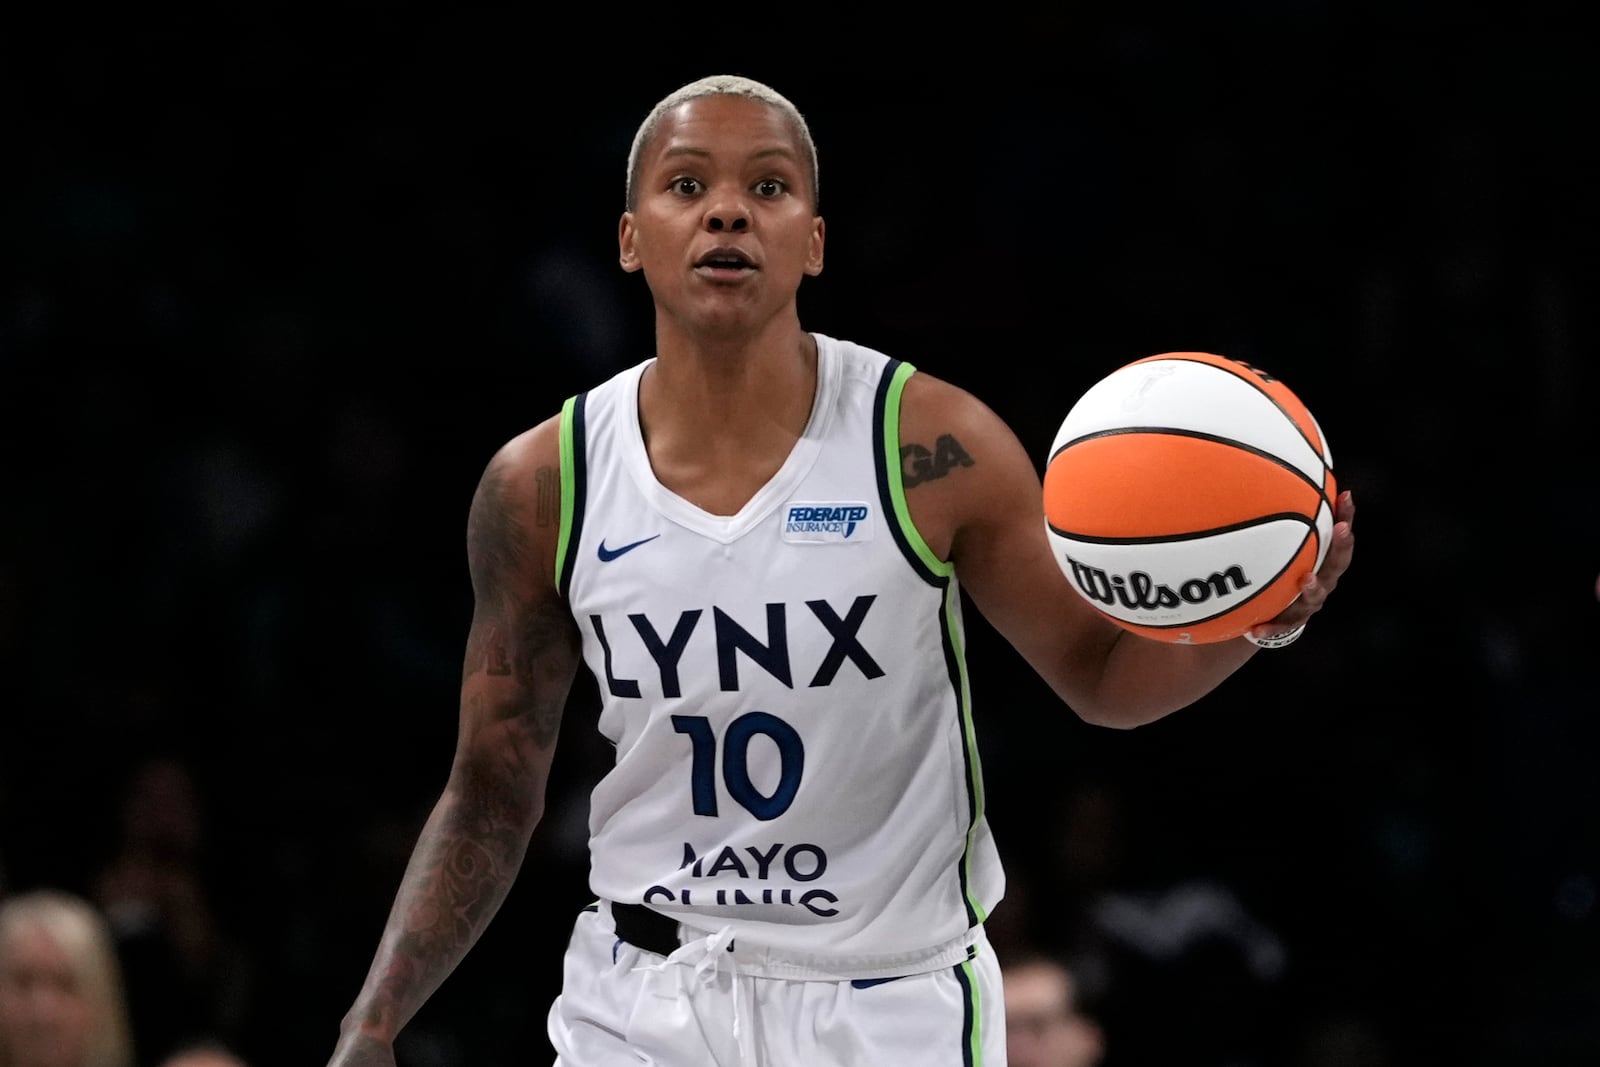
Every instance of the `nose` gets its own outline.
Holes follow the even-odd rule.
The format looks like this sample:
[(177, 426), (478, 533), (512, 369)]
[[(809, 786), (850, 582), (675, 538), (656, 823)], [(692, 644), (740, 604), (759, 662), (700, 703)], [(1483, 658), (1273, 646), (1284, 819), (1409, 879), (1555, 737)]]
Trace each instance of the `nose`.
[(741, 199), (736, 196), (726, 196), (717, 199), (708, 204), (705, 219), (706, 228), (714, 232), (740, 232), (750, 228), (750, 214)]
[(716, 212), (708, 215), (707, 222), (708, 228), (713, 231), (725, 231), (738, 232), (747, 229), (749, 224), (748, 216), (741, 212)]

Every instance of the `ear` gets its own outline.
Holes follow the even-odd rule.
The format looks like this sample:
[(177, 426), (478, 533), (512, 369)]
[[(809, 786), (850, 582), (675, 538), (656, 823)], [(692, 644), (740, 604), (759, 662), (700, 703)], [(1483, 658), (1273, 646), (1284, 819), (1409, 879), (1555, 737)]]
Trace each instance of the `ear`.
[(631, 212), (623, 212), (619, 224), (619, 263), (625, 272), (634, 272), (639, 270), (641, 266), (636, 247), (636, 233)]
[(805, 267), (806, 273), (811, 276), (817, 276), (822, 272), (824, 259), (825, 229), (824, 219), (817, 215), (814, 219), (808, 255)]

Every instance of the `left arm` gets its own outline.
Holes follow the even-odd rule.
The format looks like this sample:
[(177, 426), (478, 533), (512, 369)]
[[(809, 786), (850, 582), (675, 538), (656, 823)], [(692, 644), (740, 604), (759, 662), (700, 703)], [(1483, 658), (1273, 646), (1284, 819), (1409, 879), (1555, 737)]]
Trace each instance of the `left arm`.
[[(1054, 558), (1046, 533), (1040, 476), (1014, 433), (986, 406), (958, 388), (918, 372), (907, 381), (901, 412), (901, 444), (959, 450), (962, 460), (906, 489), (913, 517), (930, 546), (955, 564), (958, 577), (979, 611), (1083, 720), (1100, 725), (1127, 728), (1154, 721), (1205, 696), (1259, 651), (1244, 639), (1188, 646), (1146, 639), (1123, 629), (1099, 614), (1075, 591)], [(1320, 610), (1351, 560), (1353, 507), (1348, 492), (1339, 499), (1332, 542), (1318, 574), (1307, 578), (1299, 598), (1278, 617), (1255, 628), (1260, 637), (1292, 629)]]

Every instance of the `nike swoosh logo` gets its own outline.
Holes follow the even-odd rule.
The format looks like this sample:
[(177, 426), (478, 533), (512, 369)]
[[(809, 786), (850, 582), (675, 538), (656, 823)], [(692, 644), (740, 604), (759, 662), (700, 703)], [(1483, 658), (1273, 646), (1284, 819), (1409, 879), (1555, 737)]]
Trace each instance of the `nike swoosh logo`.
[(603, 562), (609, 562), (636, 548), (657, 538), (662, 535), (658, 534), (612, 549), (607, 548), (603, 539), (597, 550), (598, 558)]

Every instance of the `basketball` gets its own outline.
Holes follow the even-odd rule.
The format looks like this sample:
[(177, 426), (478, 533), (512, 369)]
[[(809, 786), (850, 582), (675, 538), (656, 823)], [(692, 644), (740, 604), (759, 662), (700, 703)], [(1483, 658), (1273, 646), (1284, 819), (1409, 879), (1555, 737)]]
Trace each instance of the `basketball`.
[(1258, 367), (1208, 352), (1172, 352), (1135, 360), (1094, 383), (1069, 410), (1050, 448), (1043, 478), (1043, 508), (1054, 555), (1073, 588), (1097, 611), (1129, 631), (1166, 642), (1202, 644), (1229, 640), (1278, 615), (1298, 596), (1301, 579), (1321, 565), (1331, 539), (1336, 488), (1329, 445), (1314, 415), (1285, 384)]

